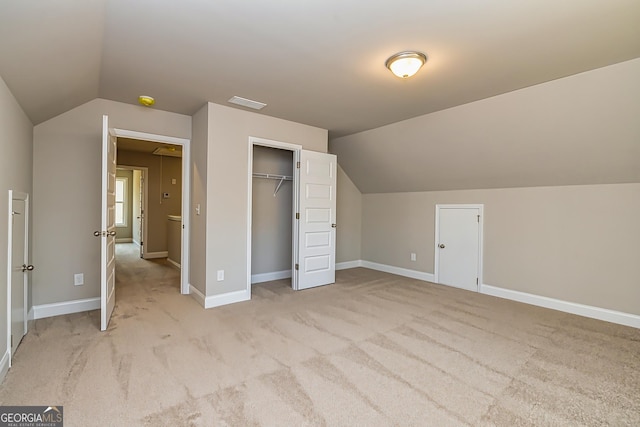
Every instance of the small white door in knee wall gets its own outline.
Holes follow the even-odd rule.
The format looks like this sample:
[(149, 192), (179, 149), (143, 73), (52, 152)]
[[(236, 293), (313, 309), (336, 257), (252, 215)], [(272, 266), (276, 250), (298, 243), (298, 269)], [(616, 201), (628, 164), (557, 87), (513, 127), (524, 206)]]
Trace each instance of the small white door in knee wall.
[(478, 291), (481, 280), (482, 256), (482, 239), (483, 205), (436, 205), (435, 256), (435, 278), (437, 283), (474, 291)]

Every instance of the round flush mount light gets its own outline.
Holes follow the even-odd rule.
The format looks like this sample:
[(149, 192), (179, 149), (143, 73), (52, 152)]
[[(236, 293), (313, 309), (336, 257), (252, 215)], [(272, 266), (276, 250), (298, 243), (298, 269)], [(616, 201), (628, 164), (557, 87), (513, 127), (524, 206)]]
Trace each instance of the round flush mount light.
[(139, 96), (138, 101), (141, 105), (148, 107), (150, 107), (154, 105), (155, 103), (155, 99), (152, 97), (144, 95), (140, 95), (142, 96)]
[(404, 51), (393, 55), (387, 59), (385, 65), (392, 73), (401, 78), (407, 78), (412, 76), (417, 73), (422, 66), (426, 63), (427, 59), (426, 55), (420, 52), (414, 51)]

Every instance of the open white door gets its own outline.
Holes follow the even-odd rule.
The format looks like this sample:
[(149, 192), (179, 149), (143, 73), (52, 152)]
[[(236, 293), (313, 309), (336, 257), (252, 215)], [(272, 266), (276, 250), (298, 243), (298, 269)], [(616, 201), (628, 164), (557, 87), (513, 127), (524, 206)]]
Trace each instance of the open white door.
[(29, 199), (27, 194), (9, 190), (9, 246), (8, 259), (9, 281), (7, 289), (8, 293), (8, 318), (9, 322), (8, 347), (10, 348), (12, 357), (27, 331), (27, 298), (28, 274), (34, 267), (29, 265), (28, 258), (29, 252), (28, 245)]
[(101, 230), (93, 234), (101, 238), (101, 331), (106, 330), (115, 305), (115, 193), (116, 171), (116, 137), (109, 134), (108, 123), (108, 116), (103, 116), (102, 143), (102, 209)]
[(300, 155), (299, 187), (299, 211), (300, 217), (298, 223), (298, 252), (296, 269), (297, 285), (298, 290), (335, 283), (336, 193), (337, 160), (335, 155), (310, 151), (301, 150)]

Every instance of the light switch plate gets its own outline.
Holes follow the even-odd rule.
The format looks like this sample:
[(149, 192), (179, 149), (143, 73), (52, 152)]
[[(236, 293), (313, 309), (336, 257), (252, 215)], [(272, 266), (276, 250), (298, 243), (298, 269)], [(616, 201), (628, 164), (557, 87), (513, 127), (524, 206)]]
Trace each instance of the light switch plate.
[(218, 270), (217, 273), (217, 281), (223, 281), (224, 279), (224, 270)]

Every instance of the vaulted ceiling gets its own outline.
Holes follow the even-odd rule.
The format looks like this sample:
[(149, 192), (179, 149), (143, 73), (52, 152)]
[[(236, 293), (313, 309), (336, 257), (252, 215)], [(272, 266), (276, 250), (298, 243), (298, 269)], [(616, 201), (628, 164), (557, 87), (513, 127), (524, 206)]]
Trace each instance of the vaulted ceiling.
[[(348, 0), (265, 1), (261, 0), (183, 0), (179, 1), (137, 0), (3, 0), (0, 4), (0, 74), (34, 125), (97, 97), (134, 104), (140, 94), (156, 97), (156, 108), (191, 115), (207, 101), (224, 104), (235, 95), (268, 103), (263, 114), (329, 129), (331, 137), (347, 135), (640, 56), (640, 2), (636, 0), (483, 0), (396, 0), (392, 1)], [(409, 48), (425, 52), (430, 57), (424, 69), (412, 79), (402, 80), (391, 75), (383, 64), (389, 55)]]

